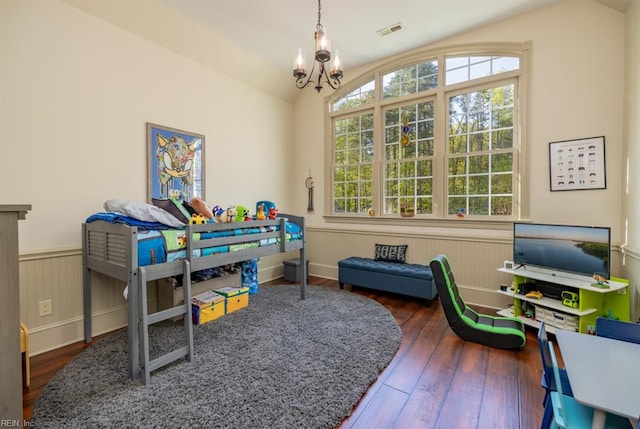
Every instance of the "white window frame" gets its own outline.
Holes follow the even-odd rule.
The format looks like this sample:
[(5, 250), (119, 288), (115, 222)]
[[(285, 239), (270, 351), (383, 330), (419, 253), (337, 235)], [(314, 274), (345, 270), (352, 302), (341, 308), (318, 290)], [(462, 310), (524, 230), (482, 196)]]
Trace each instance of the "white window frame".
[[(529, 216), (527, 166), (522, 160), (526, 152), (528, 87), (531, 42), (462, 45), (440, 48), (436, 50), (421, 50), (408, 55), (398, 56), (354, 79), (350, 85), (346, 85), (325, 100), (325, 199), (324, 219), (330, 222), (355, 223), (412, 224), (442, 226), (467, 224), (472, 226), (477, 223), (500, 226)], [(511, 216), (469, 216), (461, 223), (459, 218), (447, 214), (447, 191), (446, 132), (448, 125), (448, 94), (462, 93), (488, 86), (497, 86), (496, 82), (505, 82), (510, 79), (515, 80), (514, 109), (513, 164), (513, 208)], [(383, 215), (384, 201), (383, 189), (384, 183), (384, 123), (383, 110), (388, 106), (426, 99), (433, 96), (436, 100), (435, 143), (435, 154), (433, 166), (433, 215), (407, 218), (396, 214)], [(373, 187), (374, 203), (371, 215), (357, 214), (333, 213), (332, 201), (333, 183), (333, 120), (350, 116), (365, 111), (374, 111), (374, 172)], [(382, 75), (402, 67), (431, 58), (438, 58), (438, 85), (437, 89), (382, 100)], [(518, 56), (520, 63), (519, 69), (448, 86), (444, 85), (446, 56)], [(372, 79), (376, 80), (375, 99), (373, 103), (335, 112), (331, 111), (331, 104)]]

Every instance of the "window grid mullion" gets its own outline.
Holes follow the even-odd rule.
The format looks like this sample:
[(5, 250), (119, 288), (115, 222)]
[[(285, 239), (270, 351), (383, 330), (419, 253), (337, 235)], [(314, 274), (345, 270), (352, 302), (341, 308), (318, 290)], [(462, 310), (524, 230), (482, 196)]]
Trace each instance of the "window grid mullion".
[[(515, 192), (516, 156), (517, 137), (516, 96), (520, 70), (514, 69), (499, 70), (511, 57), (481, 54), (471, 55), (459, 69), (466, 69), (466, 81), (454, 82), (455, 93), (448, 93), (443, 78), (450, 70), (445, 69), (447, 55), (441, 54), (432, 59), (437, 65), (437, 86), (420, 95), (420, 80), (424, 76), (417, 62), (405, 67), (407, 74), (401, 74), (402, 68), (396, 69), (397, 79), (393, 84), (397, 88), (400, 105), (396, 104), (393, 97), (383, 96), (382, 74), (376, 71), (375, 76), (372, 128), (363, 127), (363, 109), (357, 111), (359, 131), (348, 130), (344, 152), (334, 150), (334, 167), (344, 168), (344, 186), (353, 185), (355, 195), (345, 194), (343, 199), (359, 201), (371, 200), (372, 207), (393, 213), (401, 203), (411, 200), (417, 205), (422, 197), (431, 199), (431, 214), (443, 219), (453, 215), (449, 201), (452, 197), (464, 199), (467, 213), (482, 216), (513, 216)], [(410, 134), (408, 147), (388, 140), (402, 139), (400, 121), (409, 116)], [(450, 162), (464, 157), (464, 173), (449, 174)], [(429, 100), (433, 100), (431, 119), (422, 118), (419, 106)], [(373, 153), (368, 162), (361, 162), (366, 150), (362, 143), (370, 137), (373, 143)], [(457, 92), (463, 110), (451, 110), (450, 103)], [(510, 210), (494, 210), (494, 204), (507, 208), (504, 198), (499, 201), (494, 197), (511, 198)], [(500, 77), (486, 78), (497, 73), (507, 73), (511, 84), (501, 83)], [(466, 146), (450, 153), (456, 138)], [(356, 134), (359, 145), (357, 151), (349, 138)], [(456, 190), (452, 188), (451, 179), (463, 181)], [(386, 115), (390, 112), (397, 117), (387, 124)], [(424, 138), (420, 133), (425, 130), (433, 136)], [(422, 162), (430, 162), (429, 175)], [(424, 150), (432, 150), (431, 156), (422, 156)], [(386, 175), (393, 164), (394, 176)], [(451, 123), (459, 114), (459, 123)], [(372, 169), (364, 174), (364, 165)], [(351, 171), (357, 178), (348, 178)], [(356, 151), (360, 162), (355, 163)], [(391, 200), (396, 207), (389, 209)], [(361, 204), (356, 213), (363, 212)], [(512, 156), (496, 157), (501, 154)]]

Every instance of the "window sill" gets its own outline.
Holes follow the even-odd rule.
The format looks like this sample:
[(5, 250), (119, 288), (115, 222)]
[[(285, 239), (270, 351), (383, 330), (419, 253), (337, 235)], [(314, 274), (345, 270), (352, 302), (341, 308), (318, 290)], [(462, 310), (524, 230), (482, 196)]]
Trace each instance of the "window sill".
[(506, 219), (502, 220), (490, 219), (452, 218), (443, 219), (412, 217), (390, 216), (371, 216), (323, 215), (325, 222), (330, 223), (367, 225), (383, 225), (409, 227), (457, 228), (480, 229), (503, 230), (512, 230), (514, 219)]

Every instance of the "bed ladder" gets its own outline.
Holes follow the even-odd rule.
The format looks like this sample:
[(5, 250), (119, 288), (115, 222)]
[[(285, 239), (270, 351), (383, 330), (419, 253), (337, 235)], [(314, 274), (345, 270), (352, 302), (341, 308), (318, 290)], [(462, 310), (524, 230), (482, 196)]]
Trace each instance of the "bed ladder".
[[(182, 260), (182, 273), (178, 272), (169, 273), (164, 269), (153, 269), (161, 266), (139, 267), (140, 301), (139, 299), (140, 317), (138, 325), (139, 332), (141, 369), (142, 384), (148, 384), (151, 379), (150, 373), (157, 369), (184, 357), (191, 363), (193, 355), (193, 332), (191, 316), (191, 286), (190, 265), (187, 260)], [(150, 359), (149, 340), (149, 325), (173, 318), (177, 316), (183, 316), (185, 346), (179, 348), (153, 359)], [(168, 277), (177, 274), (183, 274), (183, 304), (147, 315), (147, 282)]]

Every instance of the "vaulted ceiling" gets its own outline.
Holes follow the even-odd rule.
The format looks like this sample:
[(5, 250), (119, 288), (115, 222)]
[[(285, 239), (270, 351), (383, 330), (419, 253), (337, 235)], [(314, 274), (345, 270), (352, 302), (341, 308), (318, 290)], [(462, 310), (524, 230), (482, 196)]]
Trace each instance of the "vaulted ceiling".
[[(305, 48), (309, 62), (313, 48), (313, 36), (318, 20), (318, 0), (166, 0), (62, 0), (83, 10), (140, 35), (220, 71), (256, 84), (272, 75), (284, 74), (289, 77), (288, 85), (266, 84), (269, 92), (287, 101), (295, 101), (295, 89), (291, 75), (294, 54), (297, 48)], [(331, 40), (333, 49), (340, 49), (345, 70), (360, 66), (488, 24), (559, 2), (564, 0), (349, 0), (322, 0), (321, 21)], [(232, 56), (219, 57), (229, 45), (234, 45), (249, 53), (259, 62), (269, 64), (270, 69), (250, 64), (244, 65)], [(631, 0), (596, 0), (605, 5), (624, 12)], [(402, 29), (381, 37), (379, 31), (398, 24)]]

